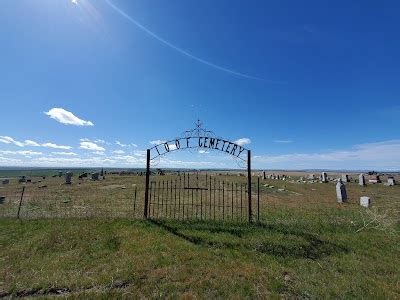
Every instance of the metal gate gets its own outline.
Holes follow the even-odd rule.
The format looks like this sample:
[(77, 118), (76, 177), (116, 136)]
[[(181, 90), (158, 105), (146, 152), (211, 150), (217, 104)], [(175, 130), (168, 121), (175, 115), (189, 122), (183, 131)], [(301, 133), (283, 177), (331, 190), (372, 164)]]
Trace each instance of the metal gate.
[[(228, 182), (220, 179), (220, 177), (215, 175), (211, 176), (207, 174), (203, 175), (198, 173), (181, 173), (173, 179), (164, 180), (162, 176), (156, 177), (157, 179), (150, 182), (149, 187), (149, 199), (147, 217), (155, 219), (163, 219), (167, 218), (185, 220), (212, 220), (249, 221), (252, 211), (248, 199), (248, 185), (244, 182)], [(259, 193), (257, 188), (257, 200), (259, 200)], [(258, 204), (256, 209), (258, 217)]]

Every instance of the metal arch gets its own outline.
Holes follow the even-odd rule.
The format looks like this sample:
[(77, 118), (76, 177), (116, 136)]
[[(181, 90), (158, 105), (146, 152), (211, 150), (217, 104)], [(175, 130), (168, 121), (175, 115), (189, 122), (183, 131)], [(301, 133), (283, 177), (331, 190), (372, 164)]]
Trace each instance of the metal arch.
[[(172, 140), (167, 141), (154, 146), (150, 150), (151, 153), (157, 152), (156, 154), (150, 157), (150, 161), (156, 164), (160, 163), (160, 158), (167, 154), (175, 152), (179, 150), (186, 150), (192, 153), (193, 150), (197, 150), (203, 148), (209, 150), (218, 150), (226, 153), (233, 157), (236, 163), (240, 168), (244, 168), (248, 159), (241, 157), (241, 154), (246, 152), (249, 150), (244, 147), (230, 141), (217, 136), (213, 131), (202, 128), (202, 123), (198, 119), (194, 129), (184, 131), (182, 137), (178, 137)], [(210, 140), (217, 141), (217, 147), (219, 142), (223, 143), (222, 149), (217, 148), (208, 147), (201, 147), (200, 142), (204, 138), (204, 145), (209, 138)], [(196, 144), (191, 143), (189, 146), (189, 141), (195, 139), (199, 139), (199, 142)], [(226, 151), (231, 144), (233, 149)], [(228, 145), (225, 151), (224, 149), (225, 144), (229, 144)], [(236, 154), (236, 149), (240, 150), (237, 156)], [(157, 158), (159, 160), (156, 162)]]
[[(213, 132), (201, 128), (202, 124), (199, 120), (196, 124), (196, 128), (192, 130), (186, 131), (183, 133), (184, 137), (179, 137), (173, 140), (158, 144), (147, 150), (146, 169), (146, 187), (145, 192), (144, 215), (146, 219), (148, 218), (149, 190), (150, 168), (150, 161), (153, 161), (157, 158), (164, 156), (165, 154), (179, 150), (204, 148), (214, 150), (219, 150), (227, 153), (234, 157), (239, 166), (242, 167), (246, 160), (240, 157), (241, 153), (247, 153), (247, 182), (248, 210), (249, 223), (252, 223), (252, 199), (251, 186), (252, 182), (251, 175), (251, 151), (241, 146), (224, 139), (216, 137)], [(189, 139), (198, 138), (198, 142), (197, 145), (189, 144)], [(180, 144), (182, 140), (186, 140), (186, 147), (182, 148)], [(165, 149), (165, 152), (160, 153), (157, 147), (162, 147), (163, 145)], [(156, 149), (157, 154), (151, 158), (151, 150)], [(218, 148), (218, 142), (223, 141), (222, 148)], [(175, 147), (170, 150), (170, 143), (175, 143)], [(208, 138), (209, 139), (208, 148), (206, 145)], [(238, 148), (239, 146), (239, 153), (235, 155)], [(226, 142), (228, 145), (224, 149)], [(229, 148), (232, 144), (232, 149)]]

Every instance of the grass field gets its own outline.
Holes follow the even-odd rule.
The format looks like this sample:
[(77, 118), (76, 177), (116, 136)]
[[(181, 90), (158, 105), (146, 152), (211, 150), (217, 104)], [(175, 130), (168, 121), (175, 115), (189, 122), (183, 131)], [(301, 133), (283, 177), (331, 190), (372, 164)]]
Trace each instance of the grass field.
[[(76, 298), (108, 297), (147, 298), (344, 298), (396, 299), (400, 297), (400, 237), (399, 232), (400, 186), (369, 185), (363, 188), (354, 183), (348, 183), (349, 204), (336, 204), (334, 184), (301, 184), (272, 180), (262, 181), (260, 223), (250, 225), (245, 222), (234, 223), (215, 221), (158, 219), (154, 220), (133, 219), (133, 215), (126, 215), (132, 208), (132, 202), (127, 202), (127, 207), (123, 214), (109, 217), (105, 214), (93, 215), (88, 218), (81, 215), (47, 215), (46, 219), (37, 214), (23, 215), (21, 220), (3, 216), (0, 220), (0, 287), (2, 296), (52, 296), (61, 295)], [(47, 181), (46, 203), (57, 194), (85, 195), (86, 207), (102, 208), (99, 200), (116, 207), (121, 202), (112, 203), (113, 199), (130, 199), (135, 187), (140, 188), (145, 178), (133, 176), (108, 176), (105, 181), (81, 183), (70, 186), (61, 185), (60, 178), (52, 178)], [(358, 205), (360, 194), (372, 197), (372, 207), (366, 210)], [(238, 176), (220, 176), (227, 181), (241, 181), (246, 179)], [(6, 189), (19, 191), (21, 186), (13, 183), (0, 191), (4, 193)], [(127, 189), (103, 187), (122, 184)], [(74, 205), (75, 198), (59, 205)], [(39, 189), (37, 184), (25, 187), (34, 191)], [(0, 214), (5, 205), (12, 205), (7, 201), (0, 205)], [(263, 184), (276, 186), (271, 189)], [(174, 177), (165, 175), (166, 180)]]

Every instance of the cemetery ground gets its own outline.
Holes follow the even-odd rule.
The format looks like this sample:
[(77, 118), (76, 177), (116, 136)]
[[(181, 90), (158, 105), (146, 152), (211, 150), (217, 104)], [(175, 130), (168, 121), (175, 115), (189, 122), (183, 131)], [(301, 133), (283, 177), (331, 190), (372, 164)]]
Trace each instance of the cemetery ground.
[[(269, 297), (300, 298), (400, 298), (400, 225), (399, 221), (400, 203), (400, 185), (386, 186), (382, 184), (369, 184), (363, 187), (354, 182), (346, 183), (349, 202), (342, 204), (336, 202), (335, 183), (298, 183), (297, 178), (305, 174), (292, 174), (294, 182), (278, 180), (261, 180), (259, 222), (250, 223), (234, 220), (213, 220), (160, 218), (151, 220), (143, 220), (144, 177), (107, 175), (105, 180), (93, 181), (86, 179), (79, 184), (75, 174), (72, 185), (63, 185), (63, 178), (31, 178), (34, 183), (27, 183), (20, 213), (20, 220), (16, 218), (22, 187), (13, 177), (9, 184), (1, 186), (0, 195), (7, 196), (0, 206), (0, 296), (65, 296), (75, 298), (113, 297), (140, 298), (264, 298)], [(246, 177), (231, 174), (218, 177), (227, 182), (246, 182)], [(368, 209), (359, 206), (360, 196), (370, 196), (373, 205)], [(166, 181), (176, 179), (176, 175), (156, 176)], [(135, 189), (138, 196), (134, 204)]]

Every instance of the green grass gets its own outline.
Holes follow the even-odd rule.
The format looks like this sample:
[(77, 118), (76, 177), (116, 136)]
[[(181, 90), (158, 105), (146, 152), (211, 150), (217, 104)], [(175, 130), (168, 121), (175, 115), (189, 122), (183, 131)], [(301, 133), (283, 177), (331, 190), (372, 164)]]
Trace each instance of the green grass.
[[(244, 298), (345, 298), (400, 299), (400, 221), (400, 186), (369, 185), (363, 188), (353, 182), (347, 184), (349, 203), (337, 204), (334, 184), (302, 184), (272, 180), (262, 181), (260, 197), (260, 224), (226, 223), (216, 221), (140, 220), (143, 215), (144, 177), (110, 175), (104, 180), (95, 182), (88, 180), (79, 183), (75, 177), (71, 186), (63, 185), (63, 178), (48, 178), (40, 182), (27, 184), (21, 208), (21, 222), (15, 219), (23, 186), (14, 180), (9, 185), (0, 186), (0, 195), (7, 196), (0, 207), (0, 296), (55, 296), (59, 294), (74, 298)], [(238, 183), (247, 182), (244, 176), (217, 176), (221, 181)], [(359, 196), (368, 195), (372, 200), (371, 209), (359, 207)], [(179, 178), (174, 175), (152, 177), (152, 180), (174, 181)], [(136, 214), (133, 213), (135, 191), (137, 190)], [(253, 194), (253, 211), (256, 211), (256, 196)], [(267, 183), (276, 187), (272, 189), (262, 186)], [(39, 188), (44, 183), (48, 188)]]
[[(65, 219), (16, 221), (11, 219), (0, 219), (1, 235), (0, 267), (1, 287), (3, 295), (25, 296), (53, 296), (59, 293), (76, 298), (100, 297), (155, 298), (264, 298), (268, 297), (311, 298), (400, 298), (400, 269), (400, 239), (397, 231), (383, 231), (369, 227), (359, 232), (355, 231), (363, 224), (359, 214), (353, 210), (331, 209), (317, 213), (283, 208), (265, 212), (262, 224), (256, 225), (193, 221), (189, 222), (166, 220), (151, 221), (119, 219)], [(393, 230), (400, 230), (397, 224)]]

